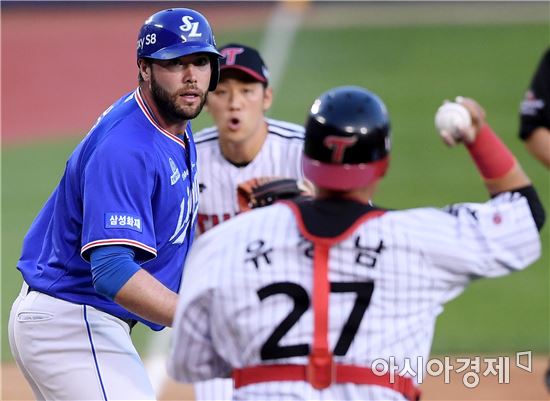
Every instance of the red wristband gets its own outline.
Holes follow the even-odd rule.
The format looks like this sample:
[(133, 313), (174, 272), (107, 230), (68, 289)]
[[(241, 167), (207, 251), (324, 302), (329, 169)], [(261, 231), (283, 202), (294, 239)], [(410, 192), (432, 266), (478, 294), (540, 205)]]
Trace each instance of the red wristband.
[(466, 145), (469, 152), (483, 178), (488, 179), (497, 179), (502, 177), (510, 171), (515, 166), (515, 157), (508, 148), (492, 130), (488, 124), (484, 124), (473, 143)]

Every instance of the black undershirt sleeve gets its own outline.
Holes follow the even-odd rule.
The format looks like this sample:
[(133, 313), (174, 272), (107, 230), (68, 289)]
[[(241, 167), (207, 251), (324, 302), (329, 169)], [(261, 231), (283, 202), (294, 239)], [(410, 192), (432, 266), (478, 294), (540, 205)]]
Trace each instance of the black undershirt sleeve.
[[(516, 189), (509, 192), (515, 193), (519, 193), (527, 199), (532, 215), (538, 230), (540, 231), (544, 224), (546, 216), (545, 215), (545, 211), (541, 201), (535, 189), (532, 185), (531, 185)], [(499, 194), (492, 195), (493, 198)]]

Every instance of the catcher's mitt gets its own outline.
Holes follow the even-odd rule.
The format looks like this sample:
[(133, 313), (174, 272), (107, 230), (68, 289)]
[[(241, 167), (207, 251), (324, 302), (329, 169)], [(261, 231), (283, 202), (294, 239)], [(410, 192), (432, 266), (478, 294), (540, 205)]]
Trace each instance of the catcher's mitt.
[(239, 212), (243, 212), (255, 208), (269, 205), (280, 199), (287, 199), (296, 197), (301, 195), (305, 192), (299, 186), (296, 180), (292, 179), (277, 177), (261, 177), (248, 180), (238, 185), (237, 190), (237, 195), (239, 207)]

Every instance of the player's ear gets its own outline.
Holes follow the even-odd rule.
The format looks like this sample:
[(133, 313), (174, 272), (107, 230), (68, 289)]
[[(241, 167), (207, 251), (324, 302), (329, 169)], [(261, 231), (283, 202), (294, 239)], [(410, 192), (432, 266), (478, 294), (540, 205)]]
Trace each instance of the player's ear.
[(138, 63), (139, 73), (142, 81), (149, 81), (151, 76), (151, 66), (152, 68), (150, 61), (142, 58), (138, 59)]
[(263, 101), (263, 111), (265, 112), (271, 107), (273, 100), (273, 92), (271, 87), (269, 86), (270, 87), (265, 88), (264, 92)]

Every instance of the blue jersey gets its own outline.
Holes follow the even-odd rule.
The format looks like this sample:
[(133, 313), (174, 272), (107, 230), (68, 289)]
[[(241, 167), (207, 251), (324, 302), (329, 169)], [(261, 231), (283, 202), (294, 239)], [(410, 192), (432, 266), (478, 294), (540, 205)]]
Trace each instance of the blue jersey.
[(171, 290), (178, 292), (184, 263), (192, 241), (198, 207), (198, 191), (195, 146), (188, 123), (184, 139), (174, 135), (159, 126), (146, 105), (139, 89), (119, 99), (104, 113), (69, 158), (62, 179), (32, 224), (24, 240), (18, 268), (31, 288), (58, 298), (79, 304), (86, 304), (120, 317), (136, 319), (159, 331), (161, 326), (145, 320), (131, 313), (109, 299), (97, 293), (93, 287), (89, 259), (90, 249), (106, 245), (123, 245), (132, 247), (136, 255), (136, 262)]

